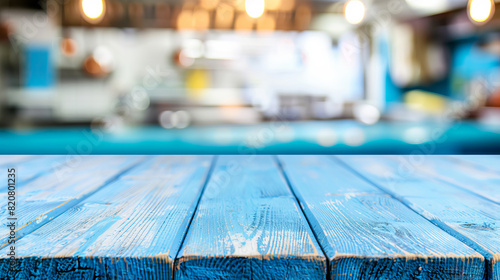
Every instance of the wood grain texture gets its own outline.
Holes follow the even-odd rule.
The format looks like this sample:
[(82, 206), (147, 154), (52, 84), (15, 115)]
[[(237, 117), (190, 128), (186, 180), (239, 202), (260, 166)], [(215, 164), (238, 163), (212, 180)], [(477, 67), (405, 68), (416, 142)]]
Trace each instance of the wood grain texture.
[[(16, 211), (17, 223), (16, 238), (21, 238), (51, 220), (78, 203), (100, 188), (116, 178), (122, 173), (143, 160), (144, 156), (81, 156), (70, 161), (65, 161), (62, 165), (58, 164), (48, 173), (24, 184), (22, 179), (16, 189)], [(7, 246), (7, 237), (10, 230), (6, 227), (0, 227), (0, 248)], [(4, 205), (0, 214), (0, 220), (6, 221), (9, 213)], [(0, 192), (0, 199), (6, 201), (7, 192)], [(21, 179), (23, 175), (20, 172), (17, 177)]]
[[(180, 246), (208, 175), (212, 156), (159, 156), (150, 158), (120, 177), (118, 180), (99, 190), (51, 221), (17, 242), (18, 254), (22, 256), (15, 271), (10, 271), (6, 259), (0, 259), (0, 279), (162, 279), (172, 279), (173, 262)], [(0, 251), (1, 256), (6, 256), (6, 249)], [(87, 176), (98, 175), (88, 171)]]
[[(20, 161), (14, 163), (10, 163), (5, 165), (6, 168), (15, 168), (17, 177), (17, 185), (21, 185), (25, 184), (34, 179), (40, 176), (48, 174), (66, 163), (67, 156), (57, 155), (41, 155), (37, 156), (27, 156)], [(8, 156), (0, 155), (0, 161), (8, 161)]]
[(354, 174), (342, 164), (326, 156), (279, 156), (280, 161), (292, 187), (302, 206), (321, 245), (330, 261), (330, 279), (483, 279), (485, 269), (483, 256), (437, 227), (401, 203)]
[(287, 185), (272, 157), (268, 156), (221, 156), (218, 161), (200, 203), (176, 262), (175, 280), (191, 279), (195, 280), (204, 279), (326, 279), (326, 260), (296, 200)]
[(450, 157), (454, 158), (462, 163), (467, 162), (473, 165), (475, 165), (476, 168), (481, 169), (496, 170), (494, 171), (500, 172), (500, 155), (452, 155), (448, 157)]
[[(432, 158), (403, 156), (382, 157), (356, 156), (339, 156), (339, 158), (375, 184), (386, 191), (441, 228), (482, 254), (486, 260), (486, 272), (488, 279), (500, 280), (500, 205), (484, 198), (450, 184), (439, 181), (435, 177), (424, 174), (414, 166), (418, 164), (425, 165), (434, 160)], [(455, 172), (465, 172), (459, 170)], [(447, 166), (452, 169), (451, 165)]]
[(461, 156), (427, 156), (422, 164), (416, 164), (416, 167), (433, 177), (452, 184), (482, 196), (496, 203), (500, 203), (500, 156)]

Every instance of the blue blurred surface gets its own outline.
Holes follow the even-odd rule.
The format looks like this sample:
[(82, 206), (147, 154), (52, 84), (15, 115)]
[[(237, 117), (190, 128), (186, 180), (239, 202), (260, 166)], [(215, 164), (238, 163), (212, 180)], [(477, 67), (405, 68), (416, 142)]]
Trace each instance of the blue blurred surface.
[(113, 133), (93, 132), (87, 127), (59, 128), (51, 128), (31, 130), (0, 130), (0, 154), (187, 154), (367, 154), (500, 154), (500, 127), (469, 122), (463, 122), (452, 124), (426, 124), (381, 122), (375, 125), (369, 126), (346, 120), (344, 121), (320, 121), (293, 123), (265, 123), (257, 125), (241, 126), (226, 125), (222, 126), (191, 127), (180, 130), (169, 130), (154, 126), (125, 128), (118, 132)]
[(33, 46), (26, 46), (25, 71), (24, 83), (27, 88), (46, 88), (51, 87), (55, 85), (55, 67), (53, 64), (51, 53), (51, 46), (41, 46), (35, 45)]

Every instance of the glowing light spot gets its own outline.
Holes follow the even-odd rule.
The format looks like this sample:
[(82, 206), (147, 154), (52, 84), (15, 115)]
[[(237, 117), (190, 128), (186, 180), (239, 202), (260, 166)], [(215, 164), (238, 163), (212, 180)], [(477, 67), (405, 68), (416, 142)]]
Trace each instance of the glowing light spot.
[(104, 0), (82, 0), (81, 3), (83, 14), (87, 19), (94, 20), (101, 18), (104, 12), (105, 6)]
[(406, 0), (406, 2), (410, 7), (411, 8), (417, 12), (427, 14), (433, 14), (443, 12), (449, 8), (448, 1), (446, 0)]
[(469, 0), (468, 9), (468, 13), (470, 18), (473, 22), (481, 24), (485, 23), (490, 19), (494, 13), (495, 7), (493, 0)]
[(380, 112), (375, 106), (368, 104), (360, 104), (354, 107), (354, 109), (353, 114), (354, 112), (354, 117), (359, 121), (365, 124), (371, 125), (377, 123), (379, 120), (381, 116)]
[(359, 0), (350, 0), (345, 4), (344, 9), (344, 15), (347, 21), (352, 24), (359, 24), (364, 19), (366, 11), (366, 8), (364, 4)]
[(365, 143), (365, 136), (364, 131), (360, 128), (350, 128), (345, 132), (344, 137), (344, 143), (350, 146), (359, 146)]
[(264, 12), (265, 8), (265, 1), (263, 0), (245, 0), (245, 9), (248, 15), (253, 18), (257, 18), (261, 16)]
[(325, 129), (320, 130), (317, 137), (318, 142), (321, 146), (328, 147), (334, 146), (337, 142), (338, 141), (337, 137), (337, 133), (332, 129), (325, 128)]
[(159, 116), (158, 120), (161, 126), (167, 129), (175, 128), (179, 128), (180, 129), (185, 128), (190, 124), (191, 118), (189, 114), (185, 111), (171, 112), (173, 111), (163, 111)]
[(403, 135), (403, 140), (408, 143), (411, 144), (421, 144), (429, 140), (429, 134), (427, 130), (425, 128), (421, 127), (413, 127), (406, 130)]

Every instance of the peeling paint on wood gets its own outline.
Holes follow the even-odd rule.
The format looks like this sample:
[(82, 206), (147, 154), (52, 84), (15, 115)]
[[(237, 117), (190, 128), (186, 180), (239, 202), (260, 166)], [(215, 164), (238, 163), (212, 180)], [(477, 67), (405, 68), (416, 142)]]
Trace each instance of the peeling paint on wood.
[(426, 172), (434, 177), (468, 190), (500, 204), (500, 156), (491, 156), (450, 156), (446, 157), (440, 156), (427, 156), (424, 164), (418, 165)]
[[(438, 176), (424, 174), (416, 167), (417, 163), (424, 165), (432, 162), (432, 158), (421, 157), (417, 162), (416, 158), (412, 160), (407, 156), (337, 156), (342, 160), (366, 178), (388, 193), (397, 198), (415, 211), (458, 239), (482, 254), (486, 260), (486, 267), (487, 279), (499, 280), (500, 276), (500, 205), (448, 183), (444, 183), (438, 180)], [(491, 191), (500, 192), (500, 188), (496, 188)], [(450, 172), (447, 176), (454, 176)]]
[[(171, 279), (173, 263), (197, 203), (210, 166), (212, 156), (161, 156), (150, 158), (122, 176), (116, 181), (101, 189), (78, 204), (68, 209), (58, 217), (21, 239), (17, 243), (20, 258), (17, 270), (9, 271), (7, 259), (0, 259), (0, 274), (2, 279), (65, 279)], [(6, 248), (0, 252), (3, 258), (7, 253)]]
[[(67, 156), (0, 156), (0, 161), (19, 169), (18, 217), (21, 228), (17, 242), (18, 268), (9, 272), (6, 247), (0, 250), (0, 279), (245, 279), (500, 279), (499, 194), (497, 179), (500, 167), (491, 165), (499, 159), (494, 156), (466, 158), (460, 156), (428, 157), (418, 165), (420, 158), (381, 156), (248, 156), (222, 156), (216, 162), (212, 156), (77, 156), (69, 162)], [(6, 219), (6, 208), (1, 207), (0, 219)], [(0, 237), (5, 237), (7, 228), (1, 227)], [(0, 199), (5, 198), (5, 193), (0, 192)]]
[[(80, 156), (79, 160), (65, 163), (64, 166), (58, 166), (57, 170), (35, 179), (25, 184), (20, 180), (21, 184), (17, 186), (16, 203), (17, 228), (16, 237), (20, 238), (43, 225), (78, 203), (97, 190), (108, 183), (127, 170), (144, 159), (142, 156)], [(7, 243), (8, 227), (0, 227), (0, 248), (6, 247)], [(6, 221), (8, 216), (7, 208), (3, 207), (0, 216), (1, 221)], [(6, 192), (0, 192), (0, 199), (5, 198), (6, 202)], [(18, 176), (22, 176), (20, 172)]]
[[(5, 165), (6, 169), (12, 167), (16, 168), (16, 172), (18, 179), (17, 186), (24, 184), (40, 176), (48, 174), (52, 172), (60, 166), (64, 165), (67, 156), (53, 155), (41, 155), (39, 156), (31, 156), (22, 161)], [(0, 156), (0, 161), (5, 158), (10, 156)]]
[(272, 157), (268, 156), (222, 156), (218, 161), (198, 208), (177, 261), (175, 275), (175, 280), (195, 279), (326, 279), (326, 260), (310, 229), (304, 216)]
[(314, 231), (330, 262), (331, 279), (483, 279), (484, 273), (484, 257), (437, 227), (382, 191), (367, 183), (342, 165), (325, 156), (279, 156), (280, 161), (294, 191), (302, 205)]

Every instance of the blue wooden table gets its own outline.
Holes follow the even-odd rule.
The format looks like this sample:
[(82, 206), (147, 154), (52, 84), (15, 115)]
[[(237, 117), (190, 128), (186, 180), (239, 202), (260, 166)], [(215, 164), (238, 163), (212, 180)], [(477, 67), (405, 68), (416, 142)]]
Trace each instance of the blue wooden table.
[(149, 156), (130, 155), (112, 156), (0, 156), (3, 190), (0, 194), (2, 202), (0, 216), (5, 226), (0, 227), (0, 279), (357, 279), (500, 279), (500, 156), (310, 156), (293, 155), (279, 156), (252, 155), (228, 156), (193, 155)]

